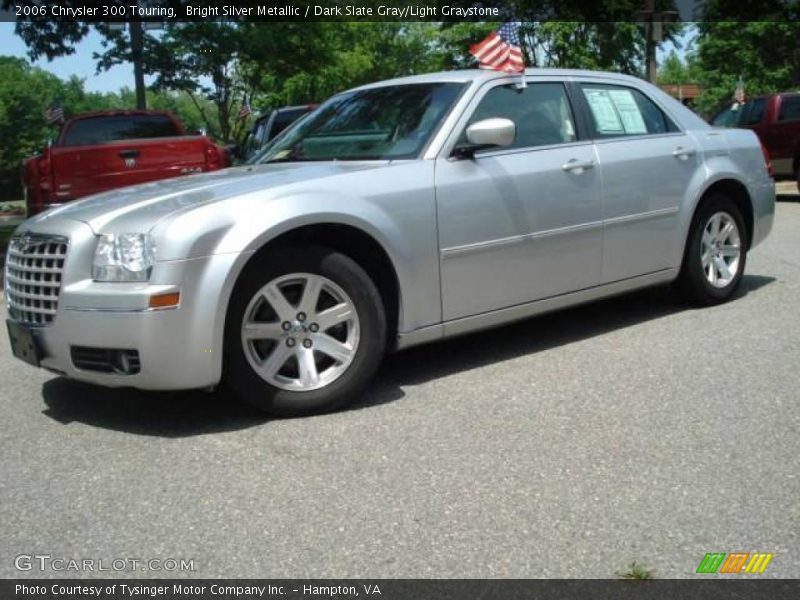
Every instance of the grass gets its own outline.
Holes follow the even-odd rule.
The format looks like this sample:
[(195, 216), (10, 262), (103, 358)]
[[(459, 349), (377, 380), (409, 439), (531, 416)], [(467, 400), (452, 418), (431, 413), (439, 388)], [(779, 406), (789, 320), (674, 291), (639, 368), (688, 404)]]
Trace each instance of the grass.
[(646, 580), (654, 578), (654, 571), (634, 561), (629, 566), (627, 571), (618, 574), (620, 578), (634, 580)]

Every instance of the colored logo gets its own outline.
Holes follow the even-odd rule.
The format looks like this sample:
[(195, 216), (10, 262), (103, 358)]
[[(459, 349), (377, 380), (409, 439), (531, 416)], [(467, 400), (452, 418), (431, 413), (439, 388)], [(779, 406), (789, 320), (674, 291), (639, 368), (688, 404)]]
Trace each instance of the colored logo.
[(737, 574), (741, 573), (750, 574), (760, 574), (764, 572), (767, 566), (773, 557), (772, 553), (755, 553), (739, 552), (737, 553), (706, 553), (700, 564), (697, 568), (696, 573), (703, 574), (723, 573), (732, 574)]

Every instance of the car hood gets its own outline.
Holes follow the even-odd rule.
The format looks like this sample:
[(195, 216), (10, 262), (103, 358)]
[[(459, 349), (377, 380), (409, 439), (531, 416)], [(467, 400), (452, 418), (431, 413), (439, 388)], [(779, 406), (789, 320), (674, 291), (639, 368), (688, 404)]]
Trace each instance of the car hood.
[(256, 192), (274, 192), (276, 188), (299, 183), (313, 183), (318, 180), (351, 172), (386, 167), (389, 161), (367, 162), (283, 163), (236, 167), (204, 174), (158, 181), (112, 190), (61, 206), (42, 213), (28, 221), (27, 226), (55, 218), (76, 220), (86, 223), (97, 233), (112, 231), (146, 232), (163, 218), (176, 212)]

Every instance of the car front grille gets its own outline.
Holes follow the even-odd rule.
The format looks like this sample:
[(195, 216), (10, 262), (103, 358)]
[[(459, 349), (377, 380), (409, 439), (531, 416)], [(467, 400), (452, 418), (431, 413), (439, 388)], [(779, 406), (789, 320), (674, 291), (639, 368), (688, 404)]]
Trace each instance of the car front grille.
[(10, 318), (16, 321), (44, 327), (52, 323), (56, 314), (64, 264), (68, 247), (68, 239), (59, 236), (26, 233), (11, 238), (6, 259), (5, 282), (5, 294)]

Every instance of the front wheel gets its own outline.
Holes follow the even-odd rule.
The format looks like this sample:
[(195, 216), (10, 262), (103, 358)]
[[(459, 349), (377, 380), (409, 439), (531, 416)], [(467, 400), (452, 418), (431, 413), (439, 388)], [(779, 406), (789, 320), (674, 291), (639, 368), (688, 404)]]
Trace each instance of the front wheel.
[(746, 230), (741, 213), (734, 202), (722, 194), (715, 194), (707, 199), (698, 209), (693, 219), (690, 229), (681, 270), (678, 280), (679, 287), (690, 300), (699, 305), (709, 305), (724, 302), (730, 298), (740, 283), (745, 267), (748, 243)]
[(277, 248), (261, 261), (249, 267), (234, 294), (226, 323), (226, 382), (246, 401), (261, 410), (278, 416), (291, 416), (329, 411), (340, 407), (356, 399), (369, 382), (380, 364), (386, 343), (386, 318), (380, 295), (369, 275), (352, 259), (328, 248)]

